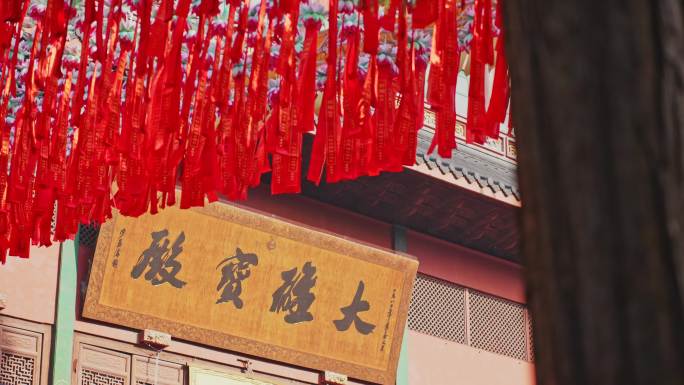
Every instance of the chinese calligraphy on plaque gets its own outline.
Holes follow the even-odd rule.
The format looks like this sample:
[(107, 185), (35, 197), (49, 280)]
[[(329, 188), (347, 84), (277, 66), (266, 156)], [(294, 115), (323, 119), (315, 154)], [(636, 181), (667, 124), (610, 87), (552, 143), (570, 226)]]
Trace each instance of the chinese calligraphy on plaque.
[(182, 245), (185, 239), (185, 235), (182, 231), (174, 241), (170, 249), (169, 248), (168, 230), (165, 229), (150, 233), (152, 240), (148, 248), (142, 252), (131, 272), (131, 278), (138, 279), (146, 269), (147, 271), (144, 276), (145, 280), (156, 286), (167, 283), (176, 288), (182, 288), (187, 283), (175, 277), (182, 269), (182, 264), (176, 259), (183, 250)]
[(212, 204), (204, 208), (185, 210), (169, 207), (154, 215), (143, 215), (137, 218), (124, 217), (117, 214), (101, 228), (83, 312), (84, 317), (138, 329), (152, 328), (189, 341), (316, 369), (343, 372), (350, 376), (371, 382), (393, 384), (411, 290), (417, 267), (416, 260), (222, 204)]
[(235, 307), (240, 310), (243, 306), (243, 302), (239, 295), (242, 293), (242, 282), (250, 276), (251, 272), (251, 267), (258, 265), (258, 256), (253, 253), (245, 253), (238, 247), (235, 252), (234, 256), (227, 258), (220, 262), (216, 269), (221, 268), (221, 277), (216, 290), (221, 292), (220, 298), (215, 302), (218, 304), (232, 301)]
[(288, 313), (284, 318), (287, 323), (295, 323), (309, 321), (313, 320), (313, 316), (308, 310), (315, 300), (315, 296), (311, 291), (316, 283), (316, 269), (310, 262), (306, 262), (299, 273), (297, 267), (280, 273), (284, 283), (272, 295), (273, 301), (269, 311), (277, 313), (283, 311)]

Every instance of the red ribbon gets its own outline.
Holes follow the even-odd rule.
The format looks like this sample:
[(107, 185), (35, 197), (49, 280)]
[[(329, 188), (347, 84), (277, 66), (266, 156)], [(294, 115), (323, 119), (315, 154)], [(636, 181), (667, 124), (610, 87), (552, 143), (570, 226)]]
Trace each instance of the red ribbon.
[(316, 60), (318, 45), (318, 35), (321, 24), (317, 22), (306, 23), (306, 29), (304, 43), (300, 61), (300, 68), (298, 76), (297, 92), (299, 96), (298, 116), (297, 120), (300, 132), (311, 132), (314, 128), (315, 105), (314, 101), (316, 97)]
[(357, 143), (357, 139), (360, 134), (359, 116), (358, 109), (362, 91), (362, 83), (358, 73), (358, 68), (360, 37), (360, 33), (357, 28), (347, 40), (347, 54), (346, 58), (342, 84), (343, 116), (343, 124), (341, 128), (341, 140), (339, 152), (339, 161), (337, 170), (335, 172), (339, 180), (347, 180), (356, 178), (359, 173), (356, 167), (355, 156)]
[[(433, 43), (437, 52), (438, 62), (433, 76), (432, 69), (429, 81), (428, 99), (436, 109), (436, 120), (435, 135), (427, 153), (432, 153), (436, 147), (439, 155), (444, 158), (449, 158), (456, 147), (455, 133), (456, 123), (455, 96), (458, 73), (458, 65), (460, 61), (460, 53), (458, 49), (458, 40), (457, 18), (458, 12), (456, 8), (455, 0), (442, 0), (443, 4), (440, 8), (440, 14), (436, 29), (436, 35)], [(471, 68), (471, 88), (473, 81)]]
[(507, 108), (510, 95), (510, 82), (507, 61), (504, 48), (504, 37), (502, 17), (501, 0), (496, 3), (497, 10), (496, 15), (496, 26), (501, 31), (496, 44), (496, 62), (495, 71), (490, 100), (486, 115), (487, 126), (486, 133), (487, 136), (495, 139), (499, 137), (499, 126), (505, 121)]
[(466, 140), (469, 142), (484, 143), (487, 131), (487, 124), (485, 105), (485, 64), (492, 63), (493, 57), (491, 34), (491, 0), (476, 0), (474, 5), (475, 11), (473, 22), (473, 41), (471, 51), (471, 69), (469, 89), (469, 97), (468, 112), (466, 128)]
[(412, 24), (413, 28), (418, 29), (426, 28), (437, 20), (439, 13), (438, 0), (417, 0), (415, 7), (413, 10)]
[[(73, 237), (80, 223), (103, 222), (110, 216), (113, 205), (124, 215), (136, 216), (175, 204), (175, 191), (179, 175), (182, 189), (181, 208), (200, 206), (224, 193), (230, 199), (246, 199), (248, 189), (259, 184), (263, 174), (272, 170), (271, 187), (273, 194), (301, 191), (302, 135), (314, 129), (319, 22), (305, 22), (304, 47), (297, 58), (295, 47), (300, 1), (285, 0), (268, 12), (270, 19), (266, 30), (267, 1), (261, 0), (253, 45), (247, 45), (250, 0), (231, 0), (226, 35), (219, 36), (209, 22), (219, 11), (219, 0), (203, 0), (195, 10), (201, 20), (196, 39), (188, 42), (189, 64), (183, 67), (182, 52), (191, 2), (162, 0), (152, 20), (153, 0), (140, 0), (134, 10), (137, 22), (132, 46), (118, 42), (122, 0), (111, 0), (106, 21), (104, 0), (86, 0), (78, 78), (73, 80), (72, 67), (61, 70), (70, 11), (65, 0), (48, 0), (45, 14), (37, 23), (25, 81), (25, 93), (13, 127), (7, 124), (10, 98), (17, 95), (15, 73), (23, 23), (30, 0), (7, 0), (0, 2), (0, 85), (0, 171), (0, 190), (0, 263), (8, 253), (26, 257), (31, 244), (49, 245), (53, 207), (58, 204), (54, 239), (60, 241)], [(414, 163), (418, 131), (422, 126), (424, 98), (434, 105), (437, 116), (436, 134), (431, 147), (447, 158), (455, 147), (455, 90), (459, 60), (456, 0), (419, 0), (413, 12), (413, 28), (436, 23), (432, 65), (427, 95), (423, 91), (426, 67), (416, 61), (413, 43), (410, 50), (405, 6), (400, 0), (391, 0), (386, 15), (378, 20), (378, 0), (362, 2), (363, 27), (350, 31), (346, 47), (338, 47), (338, 0), (330, 0), (327, 75), (307, 178), (319, 185), (325, 170), (328, 183), (397, 170)], [(505, 120), (511, 86), (501, 37), (493, 47), (491, 0), (476, 0), (468, 128), (470, 142), (498, 136), (498, 125)], [(381, 25), (388, 36), (396, 31), (398, 77), (389, 61), (377, 61)], [(489, 106), (484, 106), (484, 67), (496, 63), (496, 71)], [(357, 73), (360, 50), (370, 55), (369, 69), (364, 79)], [(268, 83), (275, 75), (280, 83), (279, 95), (269, 107)], [(281, 44), (276, 72), (269, 72), (272, 43)], [(251, 55), (251, 74), (246, 76), (247, 54)], [(95, 53), (91, 54), (89, 41), (94, 32)], [(232, 70), (238, 63), (244, 70), (233, 77)], [(499, 1), (496, 25), (502, 31)], [(95, 65), (92, 78), (87, 76), (90, 63)], [(34, 98), (42, 92), (42, 104)], [(115, 179), (117, 192), (111, 191)]]
[(330, 0), (329, 11), (328, 49), (327, 64), (327, 76), (321, 108), (319, 113), (318, 124), (311, 155), (311, 159), (307, 179), (319, 186), (321, 180), (324, 164), (327, 165), (327, 181), (332, 182), (339, 178), (335, 175), (339, 138), (339, 112), (337, 100), (338, 89), (337, 72), (337, 18), (338, 0)]

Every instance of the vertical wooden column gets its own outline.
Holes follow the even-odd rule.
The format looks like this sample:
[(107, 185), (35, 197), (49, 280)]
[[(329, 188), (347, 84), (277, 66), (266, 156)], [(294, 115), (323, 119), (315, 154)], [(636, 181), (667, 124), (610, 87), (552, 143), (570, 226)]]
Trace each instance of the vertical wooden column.
[(74, 239), (62, 243), (60, 250), (60, 262), (58, 284), (58, 293), (56, 314), (54, 328), (51, 367), (51, 384), (58, 385), (70, 385), (72, 377), (73, 347), (77, 284), (78, 233)]
[[(397, 370), (396, 385), (409, 385), (409, 380), (408, 369), (409, 365), (408, 346), (408, 327), (406, 327), (403, 336), (400, 357)], [(406, 228), (397, 225), (393, 225), (392, 232), (392, 244), (395, 251), (407, 253), (407, 243)]]
[(680, 0), (572, 0), (504, 0), (506, 54), (510, 61), (513, 123), (516, 128), (519, 179), (523, 202), (521, 213), (522, 253), (528, 287), (528, 301), (534, 323), (535, 364), (538, 385), (684, 385), (684, 195), (684, 3)]

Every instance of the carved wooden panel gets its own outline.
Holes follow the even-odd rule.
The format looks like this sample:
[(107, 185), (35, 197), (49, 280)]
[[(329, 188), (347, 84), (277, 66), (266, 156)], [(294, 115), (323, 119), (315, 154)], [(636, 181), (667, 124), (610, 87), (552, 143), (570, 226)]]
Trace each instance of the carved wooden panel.
[(130, 356), (126, 354), (113, 351), (93, 346), (83, 344), (79, 346), (78, 359), (78, 385), (128, 385), (130, 380)]
[(126, 381), (125, 377), (96, 371), (83, 368), (80, 373), (81, 377), (80, 384), (83, 385), (125, 385)]
[(133, 377), (135, 380), (134, 385), (141, 385), (153, 384), (157, 385), (182, 385), (184, 382), (184, 373), (183, 366), (157, 359), (154, 357), (146, 357), (134, 356), (133, 363)]
[(40, 381), (41, 356), (43, 334), (5, 325), (0, 325), (0, 384), (5, 385), (38, 385)]
[(186, 367), (179, 362), (170, 362), (156, 358), (154, 352), (135, 348), (131, 345), (120, 346), (110, 346), (108, 342), (81, 342), (76, 342), (77, 365), (75, 379), (77, 385), (186, 385)]
[(516, 142), (513, 138), (507, 138), (506, 154), (510, 159), (517, 159), (517, 151)]
[(214, 370), (194, 367), (189, 367), (189, 377), (190, 385), (276, 385), (270, 382), (242, 375), (233, 374)]
[(4, 385), (30, 385), (34, 383), (36, 363), (35, 357), (28, 357), (7, 351), (0, 354), (0, 383)]

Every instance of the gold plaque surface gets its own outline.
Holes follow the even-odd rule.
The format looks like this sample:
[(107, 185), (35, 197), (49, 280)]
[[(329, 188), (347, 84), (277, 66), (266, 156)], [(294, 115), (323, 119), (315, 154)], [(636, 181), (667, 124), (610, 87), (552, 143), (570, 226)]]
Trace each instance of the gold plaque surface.
[(390, 384), (394, 382), (409, 300), (418, 265), (415, 259), (364, 245), (221, 203), (213, 203), (205, 207), (186, 210), (170, 207), (155, 215), (146, 214), (137, 218), (124, 217), (117, 214), (101, 228), (84, 308), (84, 317), (140, 329), (160, 330), (178, 338), (315, 369), (334, 371), (367, 381)]

